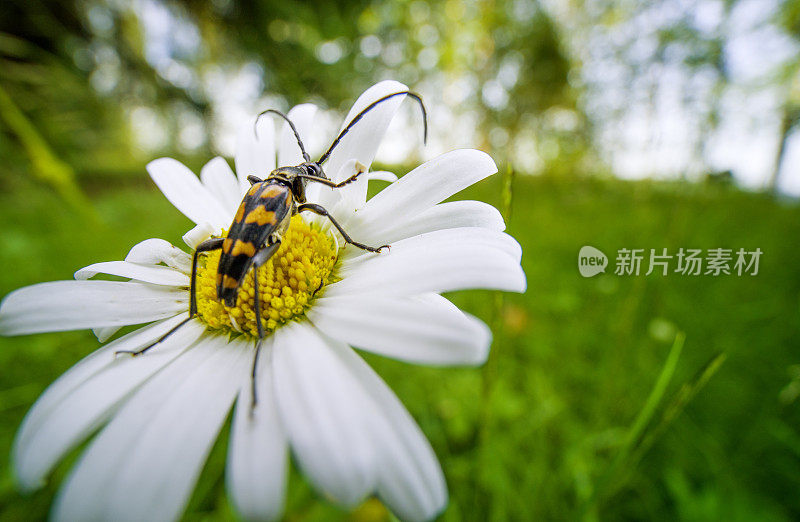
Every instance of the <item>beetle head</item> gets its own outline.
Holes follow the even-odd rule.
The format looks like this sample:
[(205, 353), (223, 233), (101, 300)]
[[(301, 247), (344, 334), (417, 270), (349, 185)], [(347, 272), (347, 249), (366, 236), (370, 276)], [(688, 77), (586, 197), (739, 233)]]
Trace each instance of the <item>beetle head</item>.
[(304, 170), (307, 175), (321, 178), (328, 179), (320, 164), (315, 162), (304, 162), (299, 166)]

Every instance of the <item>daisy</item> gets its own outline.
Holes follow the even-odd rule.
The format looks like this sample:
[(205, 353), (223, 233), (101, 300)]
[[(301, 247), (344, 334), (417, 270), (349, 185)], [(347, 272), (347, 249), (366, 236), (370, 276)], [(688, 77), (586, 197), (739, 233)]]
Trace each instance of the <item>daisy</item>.
[[(181, 516), (209, 452), (230, 411), (234, 407), (226, 471), (226, 489), (237, 511), (246, 519), (274, 519), (283, 514), (289, 452), (321, 495), (347, 508), (374, 494), (402, 520), (425, 520), (437, 516), (448, 502), (442, 470), (425, 436), (397, 398), (352, 347), (422, 365), (479, 365), (486, 359), (492, 335), (484, 323), (460, 310), (439, 293), (472, 287), (522, 292), (525, 288), (519, 243), (504, 233), (504, 222), (495, 208), (477, 201), (440, 202), (498, 170), (489, 155), (475, 150), (457, 150), (424, 163), (367, 201), (368, 179), (397, 179), (389, 173), (368, 173), (341, 190), (309, 184), (308, 199), (326, 206), (353, 238), (370, 245), (392, 244), (389, 253), (368, 253), (348, 245), (320, 216), (295, 215), (280, 249), (258, 272), (266, 330), (254, 382), (258, 402), (251, 401), (251, 368), (255, 354), (252, 270), (232, 308), (216, 300), (214, 286), (219, 251), (202, 255), (197, 282), (198, 315), (140, 357), (121, 354), (147, 347), (188, 317), (191, 254), (160, 239), (149, 239), (134, 246), (124, 260), (98, 263), (77, 271), (74, 280), (43, 283), (11, 292), (0, 305), (0, 334), (13, 335), (92, 328), (103, 343), (124, 325), (146, 325), (103, 346), (67, 371), (42, 394), (25, 418), (14, 443), (13, 458), (17, 481), (24, 491), (39, 488), (60, 459), (95, 433), (60, 489), (51, 513), (56, 520), (174, 520)], [(276, 137), (273, 123), (262, 117), (254, 134), (252, 121), (240, 132), (233, 173), (225, 160), (216, 157), (203, 167), (199, 178), (179, 162), (166, 158), (149, 163), (148, 172), (169, 201), (197, 225), (183, 238), (191, 248), (228, 227), (246, 189), (249, 173), (264, 177), (277, 166), (302, 163), (299, 148), (287, 124)], [(334, 181), (346, 179), (358, 168), (368, 167), (402, 96), (379, 105), (356, 125), (329, 157), (324, 169)], [(372, 102), (407, 87), (388, 80), (371, 87), (356, 102), (346, 121)], [(301, 104), (288, 113), (303, 137), (313, 126), (314, 106)], [(99, 274), (118, 276), (129, 281), (93, 280)]]

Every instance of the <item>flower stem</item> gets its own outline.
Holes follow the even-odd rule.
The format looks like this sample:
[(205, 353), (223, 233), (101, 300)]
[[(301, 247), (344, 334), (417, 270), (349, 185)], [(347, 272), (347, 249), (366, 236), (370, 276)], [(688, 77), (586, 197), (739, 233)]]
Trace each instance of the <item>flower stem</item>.
[[(491, 416), (492, 396), (497, 376), (497, 359), (503, 355), (498, 353), (498, 347), (505, 338), (503, 321), (504, 293), (500, 291), (495, 291), (493, 297), (493, 302), (490, 323), (493, 339), (492, 346), (482, 372), (480, 407), (477, 430), (477, 447), (475, 463), (476, 468), (473, 474), (475, 482), (474, 487), (475, 493), (474, 498), (476, 503), (474, 512), (480, 518), (486, 518), (492, 510), (492, 492), (487, 489), (483, 477), (483, 464), (492, 458), (489, 442), (491, 437), (490, 433), (493, 429)], [(514, 172), (509, 164), (503, 173), (500, 211), (506, 224), (510, 221), (513, 199), (513, 190)]]

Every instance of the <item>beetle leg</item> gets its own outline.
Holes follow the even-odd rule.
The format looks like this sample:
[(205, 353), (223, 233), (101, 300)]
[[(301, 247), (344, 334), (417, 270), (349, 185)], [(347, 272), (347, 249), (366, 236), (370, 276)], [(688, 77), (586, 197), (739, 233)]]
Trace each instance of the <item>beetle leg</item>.
[(251, 392), (252, 396), (251, 409), (251, 415), (257, 403), (256, 381), (257, 365), (262, 343), (265, 336), (260, 309), (260, 298), (257, 275), (256, 271), (272, 257), (282, 244), (279, 238), (260, 251), (254, 257), (254, 307), (258, 336), (251, 374)]
[(195, 250), (193, 257), (191, 277), (190, 294), (190, 318), (197, 314), (196, 294), (196, 279), (198, 256), (201, 253), (221, 249), (225, 238), (212, 238), (200, 243)]
[(343, 237), (346, 243), (351, 244), (357, 247), (370, 252), (381, 252), (382, 248), (390, 249), (390, 245), (383, 245), (379, 247), (371, 247), (353, 240), (345, 231), (329, 212), (323, 207), (317, 204), (309, 203), (298, 205), (297, 212), (310, 211), (324, 217), (327, 217), (340, 233)]
[(310, 181), (318, 182), (332, 188), (341, 188), (357, 180), (361, 174), (367, 172), (368, 168), (359, 162), (355, 163), (356, 170), (355, 174), (338, 183), (336, 183), (324, 177), (305, 174), (299, 174), (296, 176), (307, 179)]
[(255, 271), (269, 260), (279, 248), (281, 244), (280, 240), (277, 240), (260, 251), (253, 257), (254, 273), (254, 308), (259, 339), (263, 339), (265, 335), (261, 320), (258, 281), (257, 275)]
[(136, 356), (143, 354), (158, 344), (162, 342), (181, 327), (193, 318), (197, 314), (196, 297), (196, 279), (198, 256), (201, 253), (221, 249), (224, 238), (211, 238), (199, 244), (196, 248), (193, 256), (191, 277), (190, 282), (190, 302), (189, 317), (171, 329), (151, 344), (135, 351), (123, 350), (115, 352), (115, 356), (119, 354), (129, 354)]

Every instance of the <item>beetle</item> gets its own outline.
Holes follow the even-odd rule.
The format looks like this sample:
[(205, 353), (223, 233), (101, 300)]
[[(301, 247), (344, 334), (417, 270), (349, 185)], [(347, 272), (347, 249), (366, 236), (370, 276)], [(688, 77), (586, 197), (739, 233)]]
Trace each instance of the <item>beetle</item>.
[[(311, 160), (293, 123), (286, 115), (276, 109), (268, 109), (259, 114), (256, 120), (256, 127), (260, 117), (269, 113), (278, 115), (288, 123), (298, 143), (304, 162), (295, 166), (278, 167), (263, 179), (251, 174), (247, 178), (251, 185), (240, 205), (226, 236), (207, 239), (197, 246), (193, 255), (190, 285), (190, 300), (189, 317), (177, 325), (151, 344), (135, 351), (119, 351), (135, 356), (140, 355), (157, 345), (197, 315), (196, 282), (198, 258), (201, 253), (222, 249), (218, 266), (216, 285), (217, 298), (230, 307), (235, 305), (240, 287), (250, 269), (257, 269), (268, 261), (277, 251), (281, 245), (283, 233), (288, 229), (292, 215), (308, 211), (328, 218), (347, 243), (369, 252), (380, 252), (389, 246), (372, 247), (353, 240), (331, 214), (320, 205), (306, 201), (305, 188), (310, 181), (339, 189), (355, 181), (367, 170), (357, 162), (358, 171), (348, 178), (337, 183), (328, 178), (323, 169), (322, 165), (349, 130), (377, 105), (396, 96), (407, 95), (419, 103), (422, 112), (424, 127), (424, 141), (427, 141), (427, 114), (420, 96), (408, 90), (387, 95), (373, 102), (357, 114), (338, 135), (324, 154), (316, 162)], [(256, 367), (261, 344), (265, 336), (260, 309), (258, 279), (254, 278), (254, 304), (258, 337), (252, 370), (253, 386), (253, 406), (256, 402), (255, 387)]]

